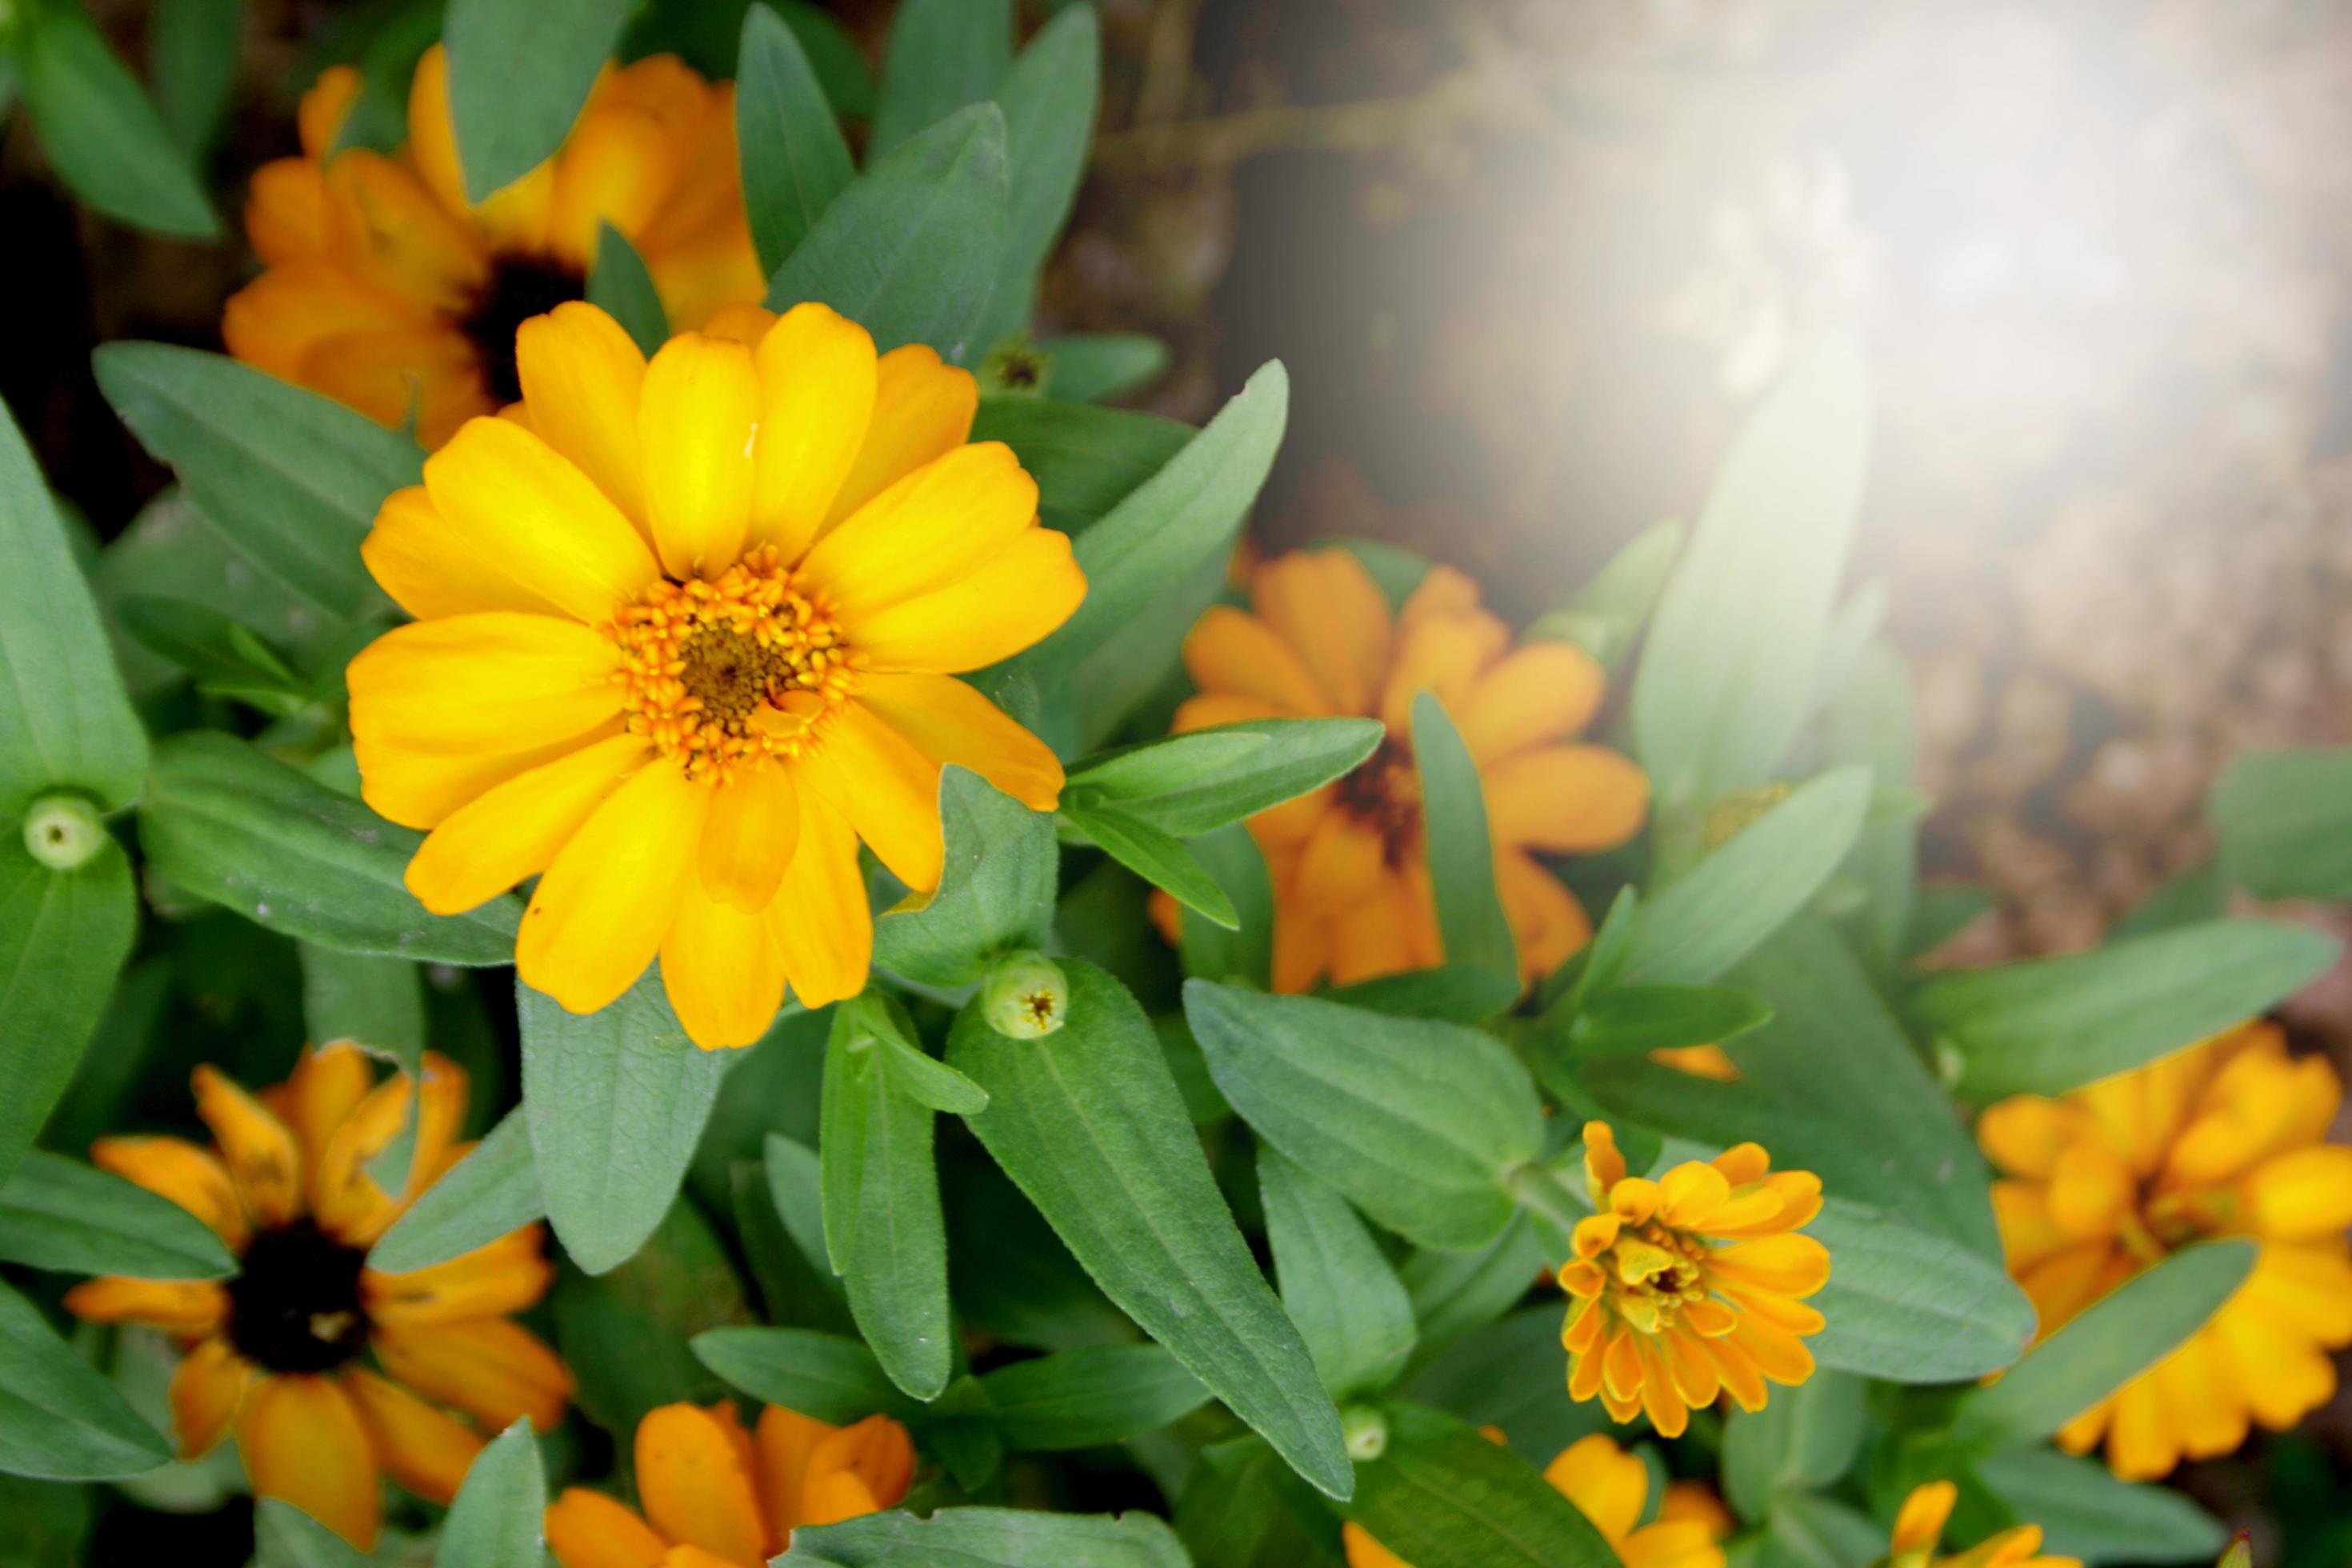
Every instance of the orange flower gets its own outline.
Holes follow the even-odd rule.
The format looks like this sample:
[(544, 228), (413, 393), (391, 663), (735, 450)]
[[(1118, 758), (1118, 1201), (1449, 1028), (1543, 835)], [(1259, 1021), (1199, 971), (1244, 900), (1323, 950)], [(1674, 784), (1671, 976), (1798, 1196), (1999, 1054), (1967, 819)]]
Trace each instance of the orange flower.
[(2037, 1525), (2024, 1524), (2001, 1531), (1958, 1555), (1938, 1559), (1933, 1553), (1957, 1499), (1957, 1487), (1948, 1479), (1917, 1486), (1903, 1503), (1892, 1535), (1889, 1568), (2083, 1568), (2078, 1559), (2040, 1554), (2042, 1530)]
[(1770, 1173), (1767, 1152), (1754, 1143), (1740, 1144), (1708, 1162), (1685, 1162), (1655, 1181), (1629, 1175), (1610, 1128), (1596, 1121), (1584, 1125), (1586, 1171), (1596, 1214), (1578, 1222), (1571, 1238), (1575, 1258), (1559, 1270), (1559, 1283), (1573, 1299), (1563, 1331), (1570, 1394), (1580, 1401), (1599, 1395), (1612, 1417), (1622, 1422), (1645, 1412), (1662, 1436), (1677, 1436), (1686, 1428), (1688, 1409), (1709, 1405), (1724, 1390), (1749, 1412), (1765, 1406), (1767, 1380), (1792, 1386), (1811, 1376), (1814, 1363), (1801, 1339), (1824, 1326), (1821, 1314), (1801, 1301), (1827, 1282), (1831, 1257), (1818, 1240), (1793, 1233), (1821, 1209), (1821, 1183), (1808, 1172)]
[(2352, 1149), (2323, 1142), (2343, 1096), (2335, 1070), (2321, 1057), (2290, 1058), (2280, 1029), (2257, 1021), (2058, 1099), (2020, 1095), (1987, 1109), (1978, 1125), (1979, 1145), (2009, 1179), (1995, 1181), (1992, 1195), (2010, 1270), (2035, 1305), (2042, 1334), (2056, 1331), (2095, 1300), (2181, 1246), (2222, 1235), (2254, 1237), (2261, 1247), (2252, 1274), (2207, 1324), (2170, 1353), (2060, 1431), (2059, 1445), (2080, 1454), (2105, 1441), (2109, 1467), (2126, 1479), (2162, 1477), (2182, 1458), (2226, 1454), (2242, 1444), (2252, 1421), (2282, 1431), (2331, 1398), (2336, 1383), (2328, 1352), (2352, 1343), (2352, 1264), (2344, 1230), (2352, 1220)]
[(675, 324), (698, 327), (723, 307), (757, 301), (764, 288), (740, 195), (731, 85), (709, 83), (674, 58), (656, 57), (604, 71), (564, 144), (550, 159), (478, 205), (466, 197), (448, 104), (446, 54), (437, 44), (423, 57), (411, 84), (408, 143), (393, 156), (333, 146), (362, 87), (351, 67), (332, 68), (304, 98), (299, 115), (303, 155), (269, 163), (256, 173), (247, 215), (249, 237), (267, 270), (227, 302), (223, 336), (235, 357), (335, 398), (394, 428), (414, 418), (423, 444), (437, 447), (469, 416), (494, 413), (519, 397), (514, 336), (521, 321), (583, 296), (602, 223), (610, 223), (635, 245)]
[(563, 1568), (755, 1568), (789, 1548), (794, 1527), (835, 1523), (893, 1508), (905, 1497), (916, 1459), (909, 1435), (900, 1424), (878, 1414), (839, 1428), (779, 1405), (765, 1406), (752, 1433), (746, 1433), (730, 1405), (671, 1404), (646, 1414), (635, 1436), (635, 1476), (643, 1515), (601, 1492), (568, 1488), (545, 1511), (548, 1547)]
[[(1565, 743), (1598, 710), (1603, 673), (1584, 652), (1564, 642), (1531, 642), (1514, 648), (1505, 624), (1479, 606), (1476, 585), (1450, 568), (1433, 568), (1394, 618), (1372, 578), (1345, 549), (1296, 552), (1255, 566), (1249, 577), (1253, 613), (1222, 605), (1208, 610), (1187, 638), (1183, 658), (1199, 692), (1177, 711), (1178, 732), (1248, 720), (1346, 715), (1379, 717), (1389, 732), (1376, 753), (1350, 775), (1250, 819), (1272, 875), (1277, 908), (1273, 976), (1276, 990), (1303, 993), (1327, 973), (1337, 984), (1440, 963), (1442, 955), (1425, 856), (1411, 731), (1411, 703), (1421, 689), (1433, 691), (1457, 726), (1482, 774), (1498, 888), (1528, 979), (1547, 973), (1587, 941), (1591, 925), (1572, 895), (1533, 857), (1612, 848), (1639, 829), (1647, 805), (1647, 782), (1635, 764), (1606, 747)], [(1158, 906), (1163, 928), (1172, 921), (1172, 904)]]
[(66, 1307), (90, 1321), (138, 1323), (168, 1332), (187, 1347), (168, 1394), (181, 1455), (194, 1458), (233, 1431), (256, 1495), (286, 1500), (365, 1550), (379, 1530), (379, 1473), (438, 1503), (450, 1500), (483, 1441), (474, 1426), (495, 1433), (525, 1415), (542, 1431), (559, 1421), (571, 1392), (570, 1375), (550, 1349), (508, 1317), (538, 1302), (552, 1279), (536, 1224), (441, 1265), (390, 1275), (365, 1267), (366, 1250), (413, 1201), (472, 1147), (454, 1141), (465, 1115), (467, 1079), (450, 1061), (427, 1052), (408, 1181), (396, 1195), (380, 1187), (366, 1167), (407, 1123), (412, 1084), (404, 1072), (373, 1084), (367, 1057), (348, 1045), (307, 1053), (286, 1083), (254, 1096), (207, 1065), (194, 1073), (198, 1111), (215, 1135), (216, 1152), (175, 1137), (110, 1137), (92, 1146), (92, 1162), (182, 1205), (211, 1226), (242, 1262), (227, 1282), (94, 1278), (67, 1293)]

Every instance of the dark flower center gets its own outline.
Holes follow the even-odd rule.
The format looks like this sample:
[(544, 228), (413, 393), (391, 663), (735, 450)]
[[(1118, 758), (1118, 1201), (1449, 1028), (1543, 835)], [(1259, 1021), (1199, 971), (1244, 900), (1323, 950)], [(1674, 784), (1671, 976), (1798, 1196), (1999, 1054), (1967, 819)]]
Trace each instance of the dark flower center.
[(521, 397), (516, 355), (516, 335), (522, 322), (550, 311), (562, 303), (584, 298), (585, 278), (565, 262), (541, 256), (516, 255), (495, 259), (488, 280), (458, 323), (478, 354), (488, 393), (502, 406)]
[(1387, 863), (1393, 868), (1405, 865), (1417, 851), (1421, 820), (1419, 779), (1410, 749), (1393, 739), (1384, 739), (1371, 757), (1337, 783), (1337, 803), (1340, 808), (1381, 837)]
[(760, 703), (793, 683), (794, 668), (782, 647), (762, 645), (751, 635), (722, 626), (706, 626), (688, 635), (680, 649), (678, 680), (689, 695), (699, 700), (704, 719), (738, 730)]
[(362, 1301), (361, 1277), (365, 1253), (326, 1236), (312, 1220), (303, 1219), (285, 1226), (257, 1232), (245, 1256), (240, 1274), (229, 1283), (229, 1340), (239, 1353), (269, 1372), (316, 1373), (335, 1369), (357, 1356), (365, 1344), (369, 1327)]

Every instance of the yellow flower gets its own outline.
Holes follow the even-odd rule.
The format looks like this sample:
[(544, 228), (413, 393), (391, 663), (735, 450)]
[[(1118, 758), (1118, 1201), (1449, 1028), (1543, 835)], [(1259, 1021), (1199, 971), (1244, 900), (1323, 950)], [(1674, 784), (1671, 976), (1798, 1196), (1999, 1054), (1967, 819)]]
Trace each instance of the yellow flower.
[(603, 1493), (569, 1488), (545, 1511), (546, 1543), (562, 1568), (759, 1568), (789, 1548), (794, 1527), (837, 1522), (893, 1508), (905, 1497), (916, 1457), (906, 1428), (880, 1414), (838, 1428), (779, 1405), (765, 1406), (752, 1433), (746, 1433), (730, 1405), (673, 1404), (646, 1414), (635, 1438), (635, 1479), (643, 1515)]
[(425, 465), (424, 484), (388, 498), (362, 550), (376, 580), (418, 620), (379, 638), (350, 665), (351, 722), (367, 803), (394, 821), (433, 830), (406, 871), (407, 886), (435, 912), (461, 912), (539, 873), (516, 949), (521, 977), (575, 1013), (594, 1012), (622, 994), (658, 953), (669, 998), (689, 1035), (706, 1048), (749, 1043), (771, 1023), (787, 984), (812, 1008), (859, 992), (873, 938), (858, 839), (912, 889), (936, 889), (944, 852), (937, 792), (943, 763), (962, 764), (1041, 812), (1055, 807), (1064, 774), (1053, 752), (954, 676), (1026, 648), (1068, 618), (1086, 591), (1067, 538), (1036, 525), (1037, 487), (1002, 443), (966, 444), (977, 401), (973, 378), (916, 344), (877, 358), (869, 334), (822, 305), (736, 312), (727, 336), (679, 335), (647, 363), (619, 326), (594, 307), (571, 302), (521, 328), (520, 416), (474, 419)]
[(1900, 1510), (1892, 1537), (1889, 1568), (2083, 1568), (2078, 1559), (2041, 1554), (2039, 1551), (2043, 1532), (2039, 1525), (2024, 1524), (2004, 1531), (1958, 1555), (1937, 1559), (1933, 1553), (1957, 1498), (1957, 1487), (1947, 1479), (1918, 1486), (1908, 1495)]
[(1648, 1059), (1685, 1074), (1717, 1081), (1738, 1082), (1741, 1076), (1737, 1066), (1717, 1044), (1703, 1044), (1687, 1047), (1654, 1048), (1646, 1053)]
[(514, 334), (522, 321), (582, 295), (602, 223), (611, 223), (639, 249), (674, 323), (699, 327), (723, 307), (757, 301), (764, 288), (740, 195), (731, 85), (709, 83), (673, 57), (656, 57), (604, 71), (565, 142), (551, 158), (478, 205), (466, 199), (449, 110), (445, 52), (436, 44), (417, 66), (409, 98), (409, 142), (390, 158), (364, 148), (332, 149), (362, 88), (358, 72), (341, 66), (324, 73), (299, 109), (302, 156), (271, 162), (256, 173), (247, 215), (248, 235), (267, 270), (227, 302), (223, 336), (235, 357), (324, 394), (396, 428), (414, 416), (421, 441), (437, 447), (469, 416), (493, 413), (519, 397)]
[(1562, 1335), (1570, 1357), (1569, 1391), (1579, 1401), (1599, 1395), (1612, 1417), (1623, 1422), (1644, 1411), (1659, 1433), (1671, 1438), (1685, 1430), (1689, 1408), (1707, 1405), (1724, 1390), (1751, 1413), (1767, 1404), (1766, 1380), (1794, 1386), (1811, 1375), (1814, 1362), (1800, 1339), (1823, 1327), (1822, 1314), (1801, 1302), (1829, 1279), (1831, 1258), (1820, 1241), (1793, 1233), (1819, 1213), (1822, 1184), (1809, 1172), (1771, 1173), (1765, 1150), (1743, 1142), (1709, 1162), (1685, 1162), (1655, 1181), (1629, 1175), (1610, 1128), (1596, 1121), (1584, 1124), (1585, 1165), (1596, 1214), (1579, 1222), (1571, 1237), (1575, 1258), (1559, 1270), (1559, 1282), (1573, 1298)]
[(467, 1079), (450, 1061), (426, 1053), (408, 1183), (398, 1194), (384, 1192), (365, 1169), (407, 1122), (412, 1083), (404, 1072), (375, 1083), (366, 1057), (348, 1045), (306, 1053), (287, 1083), (253, 1095), (208, 1066), (194, 1071), (196, 1107), (216, 1139), (216, 1153), (176, 1137), (115, 1137), (93, 1145), (92, 1162), (178, 1204), (211, 1226), (242, 1262), (227, 1282), (94, 1278), (67, 1293), (66, 1307), (87, 1321), (144, 1324), (174, 1336), (187, 1348), (168, 1391), (174, 1432), (183, 1457), (199, 1457), (233, 1431), (255, 1494), (288, 1500), (364, 1549), (378, 1533), (380, 1474), (437, 1503), (450, 1500), (484, 1439), (525, 1415), (544, 1430), (562, 1418), (572, 1380), (551, 1351), (508, 1317), (538, 1302), (552, 1278), (535, 1224), (452, 1260), (408, 1274), (385, 1274), (365, 1267), (366, 1249), (413, 1201), (472, 1147), (454, 1141), (466, 1111)]
[[(1693, 1482), (1675, 1482), (1666, 1489), (1656, 1521), (1635, 1529), (1648, 1492), (1648, 1471), (1641, 1458), (1623, 1450), (1607, 1435), (1594, 1434), (1578, 1441), (1554, 1458), (1544, 1472), (1545, 1479), (1583, 1513), (1628, 1568), (1725, 1568), (1726, 1555), (1718, 1542), (1733, 1526), (1729, 1514), (1707, 1489)], [(1342, 1530), (1348, 1568), (1412, 1568), (1360, 1526), (1349, 1521)]]
[[(1534, 857), (1612, 848), (1639, 830), (1647, 805), (1647, 780), (1632, 762), (1606, 747), (1566, 742), (1593, 717), (1602, 697), (1602, 671), (1583, 651), (1562, 642), (1532, 642), (1514, 648), (1506, 625), (1479, 606), (1477, 586), (1451, 568), (1433, 568), (1394, 618), (1376, 584), (1350, 552), (1333, 549), (1293, 553), (1253, 567), (1248, 577), (1254, 613), (1219, 605), (1205, 613), (1184, 644), (1183, 659), (1199, 692), (1177, 711), (1177, 731), (1263, 718), (1361, 715), (1381, 719), (1388, 735), (1373, 756), (1349, 776), (1252, 818), (1249, 825), (1268, 861), (1277, 909), (1272, 975), (1276, 991), (1305, 992), (1325, 974), (1341, 984), (1442, 961), (1412, 746), (1412, 702), (1421, 689), (1433, 691), (1459, 729), (1483, 778), (1498, 890), (1528, 979), (1546, 974), (1587, 941), (1591, 925), (1572, 895)], [(1164, 930), (1172, 922), (1173, 904), (1156, 905)]]
[(2344, 1231), (2352, 1221), (2352, 1149), (2323, 1142), (2342, 1098), (2340, 1081), (2323, 1058), (2290, 1058), (2280, 1029), (2258, 1021), (2057, 1099), (2021, 1095), (1987, 1109), (1978, 1125), (1979, 1145), (2006, 1176), (1991, 1193), (2011, 1272), (2036, 1306), (2041, 1333), (2053, 1332), (2099, 1297), (2179, 1247), (2212, 1237), (2250, 1236), (2261, 1247), (2252, 1274), (2210, 1321), (2172, 1352), (2060, 1431), (2059, 1444), (2082, 1454), (2105, 1440), (2109, 1467), (2125, 1479), (2155, 1479), (2182, 1459), (2226, 1454), (2242, 1444), (2252, 1421), (2282, 1431), (2331, 1397), (2336, 1381), (2327, 1352), (2352, 1343), (2352, 1268)]

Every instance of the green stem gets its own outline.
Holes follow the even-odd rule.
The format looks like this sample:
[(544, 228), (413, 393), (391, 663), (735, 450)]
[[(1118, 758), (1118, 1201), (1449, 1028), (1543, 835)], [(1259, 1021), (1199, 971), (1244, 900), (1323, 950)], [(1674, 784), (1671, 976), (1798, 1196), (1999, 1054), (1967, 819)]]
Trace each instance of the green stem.
[(1505, 1179), (1507, 1188), (1522, 1208), (1546, 1218), (1565, 1232), (1572, 1233), (1577, 1224), (1592, 1212), (1590, 1205), (1581, 1202), (1548, 1167), (1538, 1162), (1528, 1161), (1513, 1169)]

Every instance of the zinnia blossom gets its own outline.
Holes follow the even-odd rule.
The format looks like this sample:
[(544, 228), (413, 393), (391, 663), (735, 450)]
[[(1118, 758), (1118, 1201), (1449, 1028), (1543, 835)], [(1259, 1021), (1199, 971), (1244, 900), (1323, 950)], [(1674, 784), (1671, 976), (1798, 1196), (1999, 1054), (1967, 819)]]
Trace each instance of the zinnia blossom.
[(730, 1405), (673, 1404), (647, 1413), (635, 1433), (634, 1475), (643, 1514), (607, 1495), (581, 1488), (568, 1488), (545, 1511), (546, 1543), (562, 1568), (758, 1568), (790, 1547), (793, 1528), (837, 1522), (893, 1508), (905, 1497), (916, 1465), (913, 1445), (904, 1426), (878, 1413), (840, 1428), (781, 1406), (768, 1405), (747, 1434)]
[[(1568, 742), (1596, 713), (1604, 686), (1600, 666), (1566, 642), (1529, 642), (1515, 647), (1505, 623), (1480, 607), (1476, 584), (1451, 568), (1434, 567), (1394, 616), (1370, 574), (1345, 549), (1295, 552), (1255, 566), (1248, 576), (1252, 610), (1213, 606), (1187, 637), (1182, 658), (1199, 692), (1177, 710), (1178, 732), (1248, 720), (1358, 715), (1380, 718), (1388, 733), (1376, 752), (1349, 775), (1249, 819), (1272, 876), (1276, 909), (1272, 980), (1278, 992), (1306, 992), (1326, 974), (1337, 984), (1439, 963), (1443, 957), (1425, 850), (1412, 738), (1412, 704), (1420, 690), (1433, 691), (1458, 729), (1481, 773), (1499, 893), (1529, 980), (1549, 973), (1589, 939), (1591, 925), (1574, 897), (1534, 856), (1606, 850), (1635, 834), (1647, 809), (1647, 779), (1631, 761), (1606, 747)], [(1160, 905), (1163, 927), (1173, 920), (1173, 905)]]
[(299, 107), (302, 156), (275, 161), (256, 172), (247, 216), (249, 238), (267, 270), (227, 302), (222, 333), (235, 357), (332, 397), (394, 428), (414, 418), (421, 442), (437, 447), (470, 416), (491, 414), (520, 397), (514, 337), (522, 321), (583, 295), (603, 223), (635, 243), (675, 324), (699, 327), (723, 307), (757, 301), (764, 288), (740, 195), (732, 86), (709, 83), (673, 57), (656, 57), (604, 71), (563, 145), (551, 158), (478, 205), (467, 200), (449, 108), (446, 53), (437, 44), (422, 58), (410, 89), (408, 142), (393, 156), (334, 144), (361, 89), (360, 73), (346, 66), (326, 71)]
[[(1730, 1516), (1712, 1492), (1700, 1484), (1679, 1480), (1667, 1486), (1655, 1521), (1636, 1529), (1648, 1494), (1649, 1474), (1643, 1461), (1602, 1433), (1582, 1438), (1557, 1455), (1544, 1471), (1545, 1479), (1584, 1514), (1627, 1568), (1725, 1568), (1726, 1555), (1718, 1542), (1733, 1528)], [(1342, 1537), (1348, 1568), (1412, 1568), (1360, 1525), (1350, 1521), (1343, 1525)]]
[(2343, 1097), (2339, 1079), (2322, 1057), (2291, 1058), (2278, 1027), (2257, 1021), (2057, 1099), (2021, 1095), (1989, 1107), (1978, 1123), (1979, 1145), (2006, 1176), (1991, 1191), (2010, 1271), (2034, 1304), (2043, 1335), (2175, 1248), (2215, 1237), (2248, 1236), (2260, 1245), (2252, 1274), (2205, 1325), (2171, 1352), (2060, 1430), (2059, 1446), (2081, 1454), (2105, 1441), (2108, 1465), (2125, 1479), (2160, 1478), (2182, 1459), (2227, 1454), (2243, 1443), (2252, 1421), (2282, 1431), (2332, 1397), (2336, 1382), (2328, 1352), (2352, 1343), (2352, 1267), (2344, 1229), (2352, 1222), (2352, 1149), (2323, 1142)]
[(2079, 1559), (2040, 1554), (2043, 1531), (2039, 1525), (2022, 1524), (2000, 1532), (1962, 1553), (1944, 1558), (1935, 1557), (1936, 1547), (1958, 1495), (1955, 1485), (1947, 1479), (1917, 1486), (1902, 1504), (1892, 1535), (1889, 1568), (2083, 1568)]
[(1752, 1142), (1738, 1145), (1708, 1162), (1685, 1162), (1654, 1181), (1629, 1175), (1610, 1128), (1596, 1121), (1584, 1124), (1585, 1166), (1595, 1214), (1579, 1222), (1570, 1237), (1575, 1258), (1559, 1271), (1559, 1283), (1573, 1299), (1563, 1331), (1570, 1394), (1580, 1401), (1599, 1395), (1612, 1418), (1624, 1422), (1643, 1412), (1665, 1437), (1683, 1434), (1690, 1408), (1706, 1406), (1723, 1391), (1751, 1413), (1767, 1404), (1766, 1381), (1794, 1386), (1811, 1375), (1814, 1363), (1801, 1339), (1822, 1329), (1823, 1317), (1801, 1300), (1827, 1283), (1832, 1260), (1819, 1240), (1794, 1233), (1820, 1212), (1821, 1183), (1810, 1172), (1770, 1173), (1767, 1152)]
[(365, 800), (387, 818), (433, 831), (407, 868), (406, 886), (434, 912), (459, 913), (539, 873), (515, 954), (522, 979), (575, 1013), (592, 1013), (619, 997), (658, 953), (668, 997), (690, 1037), (706, 1048), (749, 1044), (772, 1021), (787, 985), (811, 1008), (857, 994), (866, 979), (873, 933), (858, 839), (911, 889), (934, 890), (942, 873), (941, 765), (961, 764), (1040, 812), (1055, 807), (1064, 773), (1052, 751), (955, 676), (1032, 646), (1068, 618), (1086, 591), (1067, 537), (1037, 525), (1037, 486), (1002, 443), (966, 444), (978, 400), (973, 378), (918, 344), (879, 357), (865, 330), (815, 303), (775, 318), (747, 307), (728, 337), (682, 333), (647, 363), (618, 324), (596, 308), (574, 302), (524, 325), (517, 344), (524, 398), (519, 416), (473, 420), (425, 464), (424, 483), (389, 497), (362, 551), (375, 579), (418, 621), (386, 633), (348, 667), (351, 720)]
[(214, 1229), (241, 1263), (226, 1282), (94, 1278), (67, 1293), (66, 1307), (87, 1321), (148, 1325), (175, 1337), (186, 1350), (168, 1390), (175, 1438), (183, 1458), (200, 1457), (232, 1431), (256, 1495), (283, 1499), (365, 1549), (378, 1533), (380, 1474), (436, 1502), (449, 1502), (485, 1439), (523, 1416), (544, 1431), (561, 1420), (572, 1380), (553, 1352), (508, 1317), (537, 1303), (552, 1279), (536, 1224), (438, 1266), (395, 1275), (366, 1267), (366, 1250), (409, 1205), (473, 1147), (456, 1141), (468, 1094), (463, 1071), (433, 1052), (425, 1056), (408, 1181), (397, 1194), (383, 1191), (366, 1168), (410, 1121), (411, 1079), (399, 1072), (377, 1084), (362, 1052), (345, 1044), (306, 1054), (286, 1083), (253, 1095), (208, 1066), (194, 1070), (196, 1109), (216, 1138), (215, 1152), (173, 1136), (104, 1138), (92, 1147), (93, 1163), (182, 1205)]

